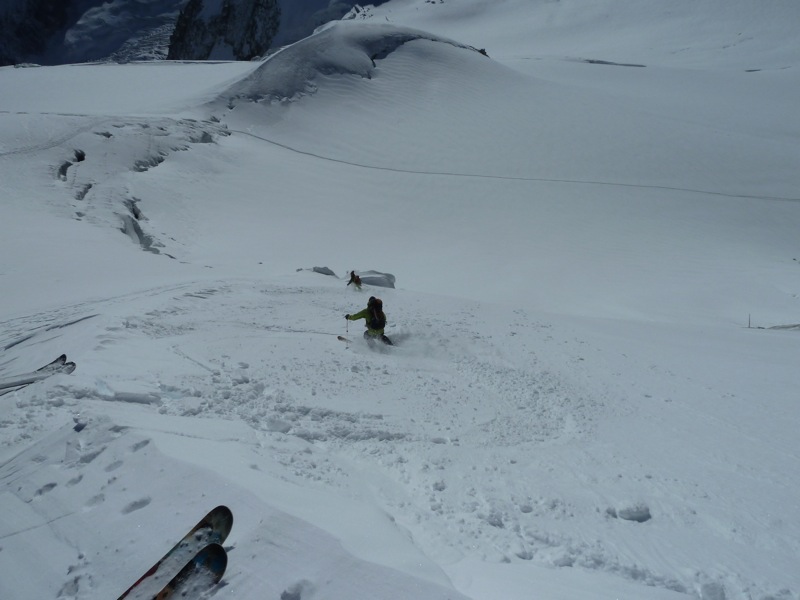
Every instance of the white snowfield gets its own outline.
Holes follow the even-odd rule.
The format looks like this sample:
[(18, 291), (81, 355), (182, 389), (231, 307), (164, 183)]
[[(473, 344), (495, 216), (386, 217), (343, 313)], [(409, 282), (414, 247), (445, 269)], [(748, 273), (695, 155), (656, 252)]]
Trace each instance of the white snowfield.
[[(0, 380), (32, 372), (64, 352), (78, 367), (0, 396), (0, 599), (117, 599), (210, 508), (225, 503), (234, 513), (227, 574), (207, 598), (247, 600), (585, 600), (800, 600), (800, 110), (800, 4), (794, 1), (650, 0), (397, 0), (364, 9), (261, 62), (100, 64), (0, 69)], [(370, 294), (382, 297), (395, 347), (369, 348), (361, 338), (362, 323), (342, 318), (365, 307)], [(346, 286), (350, 269), (393, 274), (396, 288)]]

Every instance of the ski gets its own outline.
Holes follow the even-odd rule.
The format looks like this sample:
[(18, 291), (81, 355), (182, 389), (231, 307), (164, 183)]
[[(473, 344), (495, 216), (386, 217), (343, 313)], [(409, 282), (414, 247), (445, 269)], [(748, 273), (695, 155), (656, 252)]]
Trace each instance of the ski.
[(37, 368), (37, 372), (41, 372), (43, 371), (56, 369), (66, 364), (67, 362), (67, 358), (66, 354), (61, 354), (58, 358), (38, 369)]
[(153, 600), (193, 558), (197, 553), (210, 544), (222, 544), (232, 529), (233, 516), (229, 508), (221, 505), (213, 509), (198, 522), (186, 535), (127, 590), (117, 599), (140, 600)]
[[(367, 345), (370, 347), (375, 347), (379, 341), (385, 346), (397, 346), (394, 342), (389, 341), (388, 343), (379, 338), (377, 339), (367, 340)], [(348, 344), (353, 343), (350, 339), (338, 334), (337, 339), (344, 342)]]
[(0, 390), (11, 388), (20, 388), (35, 382), (42, 380), (59, 373), (68, 374), (73, 373), (77, 365), (73, 362), (67, 362), (66, 355), (62, 354), (60, 357), (35, 371), (18, 375), (6, 377), (0, 380)]
[(173, 597), (182, 597), (195, 599), (218, 583), (223, 576), (227, 565), (227, 553), (220, 544), (212, 543), (201, 549), (161, 591), (155, 596), (155, 600), (167, 600)]

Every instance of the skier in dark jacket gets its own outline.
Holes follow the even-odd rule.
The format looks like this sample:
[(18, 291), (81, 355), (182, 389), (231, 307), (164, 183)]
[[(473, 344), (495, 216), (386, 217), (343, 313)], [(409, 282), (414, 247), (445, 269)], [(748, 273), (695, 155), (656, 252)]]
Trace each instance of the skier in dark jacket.
[(361, 290), (361, 281), (360, 276), (356, 275), (354, 271), (350, 271), (350, 279), (347, 284), (348, 287), (350, 284), (354, 284), (356, 289)]
[(357, 313), (345, 315), (345, 318), (352, 321), (364, 318), (366, 322), (365, 325), (367, 329), (364, 333), (364, 337), (370, 344), (379, 338), (384, 344), (393, 345), (392, 341), (384, 334), (384, 329), (386, 325), (386, 317), (382, 308), (382, 301), (374, 296), (369, 298), (368, 304), (367, 308)]

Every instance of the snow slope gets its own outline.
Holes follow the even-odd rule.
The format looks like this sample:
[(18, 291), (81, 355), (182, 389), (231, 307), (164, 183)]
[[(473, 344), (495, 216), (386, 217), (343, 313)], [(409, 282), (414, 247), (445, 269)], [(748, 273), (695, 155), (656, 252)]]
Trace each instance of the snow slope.
[[(697, 2), (655, 3), (394, 0), (329, 27), (260, 63), (90, 65), (0, 70), (0, 176), (3, 192), (0, 225), (0, 378), (33, 370), (66, 351), (79, 369), (0, 396), (0, 595), (4, 598), (115, 598), (210, 508), (223, 502), (234, 510), (228, 573), (211, 598), (630, 599), (799, 600), (798, 406), (800, 276), (798, 158), (796, 3)], [(343, 320), (376, 293), (383, 299), (396, 347), (371, 350), (360, 338), (360, 324)], [(345, 285), (349, 269), (392, 272), (398, 287), (354, 291)], [(326, 266), (340, 277), (324, 276), (310, 268)]]

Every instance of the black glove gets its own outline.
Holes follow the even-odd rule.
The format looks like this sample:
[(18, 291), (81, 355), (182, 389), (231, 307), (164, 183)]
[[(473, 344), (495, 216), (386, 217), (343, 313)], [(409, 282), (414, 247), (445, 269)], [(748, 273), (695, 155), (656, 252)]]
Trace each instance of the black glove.
[(345, 318), (348, 319), (350, 318), (350, 314), (347, 314), (346, 313)]

